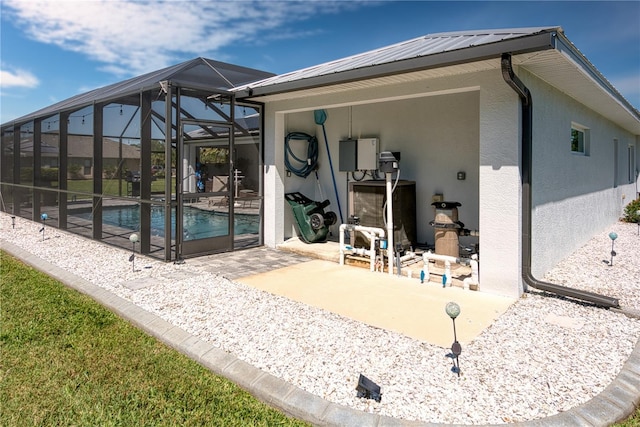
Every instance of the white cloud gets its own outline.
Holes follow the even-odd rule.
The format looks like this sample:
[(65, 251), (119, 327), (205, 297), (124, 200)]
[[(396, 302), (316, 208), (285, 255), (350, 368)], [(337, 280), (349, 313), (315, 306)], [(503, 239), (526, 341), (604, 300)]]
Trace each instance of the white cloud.
[(239, 42), (256, 42), (278, 27), (290, 32), (291, 22), (322, 13), (334, 13), (339, 9), (354, 8), (354, 2), (278, 1), (219, 1), (143, 0), (139, 1), (83, 0), (3, 0), (5, 8), (15, 16), (14, 20), (32, 39), (86, 55), (93, 60), (104, 63), (103, 69), (119, 75), (137, 75), (173, 64), (180, 55), (203, 56), (210, 55), (224, 47)]
[(3, 65), (3, 69), (0, 70), (0, 86), (4, 89), (8, 88), (17, 87), (33, 88), (38, 86), (40, 82), (34, 75), (27, 71), (19, 69), (9, 70)]

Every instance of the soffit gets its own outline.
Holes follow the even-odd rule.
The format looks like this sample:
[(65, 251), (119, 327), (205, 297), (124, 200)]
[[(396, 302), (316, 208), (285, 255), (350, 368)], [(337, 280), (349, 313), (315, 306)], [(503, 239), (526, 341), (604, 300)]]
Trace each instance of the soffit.
[[(568, 55), (559, 50), (540, 51), (534, 55), (513, 57), (513, 63), (521, 67), (560, 91), (627, 130), (636, 135), (640, 135), (640, 113), (629, 104), (624, 102), (624, 98), (611, 85), (612, 91), (607, 90), (606, 85), (601, 84), (596, 80), (599, 78), (604, 79), (603, 75), (593, 75), (580, 66)], [(536, 101), (534, 96), (533, 102), (535, 106)]]

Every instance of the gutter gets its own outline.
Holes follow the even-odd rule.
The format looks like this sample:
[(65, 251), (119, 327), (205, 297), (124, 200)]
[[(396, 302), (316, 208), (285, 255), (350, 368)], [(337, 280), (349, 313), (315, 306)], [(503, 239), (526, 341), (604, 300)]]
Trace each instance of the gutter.
[(522, 128), (521, 146), (522, 158), (521, 174), (522, 188), (522, 279), (526, 286), (547, 292), (588, 302), (604, 308), (620, 308), (618, 299), (586, 291), (554, 284), (536, 279), (531, 273), (532, 255), (532, 208), (531, 175), (533, 163), (532, 158), (532, 121), (533, 117), (532, 98), (530, 91), (514, 73), (513, 71), (510, 53), (503, 53), (501, 57), (501, 65), (502, 75), (505, 81), (519, 96), (521, 100)]

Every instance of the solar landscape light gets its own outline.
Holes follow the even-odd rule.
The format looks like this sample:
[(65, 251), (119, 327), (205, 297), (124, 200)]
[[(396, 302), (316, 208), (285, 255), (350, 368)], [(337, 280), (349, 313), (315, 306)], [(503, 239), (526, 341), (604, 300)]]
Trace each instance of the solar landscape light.
[(640, 210), (637, 210), (636, 213), (638, 229), (638, 235), (640, 235)]
[(135, 272), (135, 245), (139, 240), (139, 236), (135, 233), (134, 233), (130, 235), (129, 239), (132, 243), (132, 253), (129, 259), (130, 262), (132, 262), (132, 271)]
[(375, 400), (375, 401), (380, 402), (381, 400), (381, 390), (380, 386), (376, 384), (361, 373), (358, 380), (358, 384), (356, 388), (357, 392), (357, 397), (362, 398), (362, 397)]
[(454, 341), (451, 347), (451, 353), (446, 356), (450, 357), (453, 361), (453, 366), (451, 370), (459, 376), (460, 376), (459, 360), (459, 356), (461, 353), (461, 346), (457, 339), (456, 329), (455, 324), (455, 319), (459, 316), (460, 312), (460, 307), (457, 303), (453, 302), (448, 302), (445, 308), (447, 315), (451, 318), (453, 323)]
[(15, 229), (15, 218), (17, 218), (13, 215), (11, 216), (12, 224), (12, 229)]
[(614, 249), (615, 240), (616, 240), (618, 236), (615, 232), (611, 232), (610, 234), (609, 232), (609, 238), (610, 238), (612, 242), (611, 253), (611, 257), (609, 265), (612, 266), (613, 266), (613, 260), (614, 258), (617, 254)]
[(48, 216), (46, 213), (42, 213), (41, 216), (42, 223), (42, 227), (39, 231), (42, 233), (43, 241), (45, 240), (45, 222), (48, 218)]

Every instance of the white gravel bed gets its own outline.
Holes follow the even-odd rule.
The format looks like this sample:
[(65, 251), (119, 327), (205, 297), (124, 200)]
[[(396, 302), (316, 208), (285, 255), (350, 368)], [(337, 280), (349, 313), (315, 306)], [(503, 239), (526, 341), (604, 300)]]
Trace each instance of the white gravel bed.
[[(44, 240), (40, 232), (41, 224), (17, 218), (12, 229), (10, 215), (0, 213), (0, 239), (10, 242), (128, 300), (253, 365), (327, 400), (365, 411), (406, 419), (437, 423), (488, 424), (523, 421), (553, 415), (585, 402), (603, 390), (616, 376), (640, 337), (640, 321), (615, 312), (533, 293), (525, 295), (476, 339), (463, 347), (460, 362), (462, 373), (460, 377), (451, 372), (451, 359), (445, 357), (449, 350), (351, 320), (240, 284), (200, 270), (189, 264), (177, 265), (137, 256), (135, 273), (129, 261), (130, 251), (102, 244), (47, 226)], [(635, 224), (616, 223), (548, 273), (544, 279), (560, 284), (618, 297), (623, 307), (640, 310), (640, 237)], [(382, 386), (381, 403), (356, 397), (355, 387), (360, 372)], [(610, 231), (617, 232), (615, 265), (609, 266), (602, 260), (609, 260), (611, 247)]]

